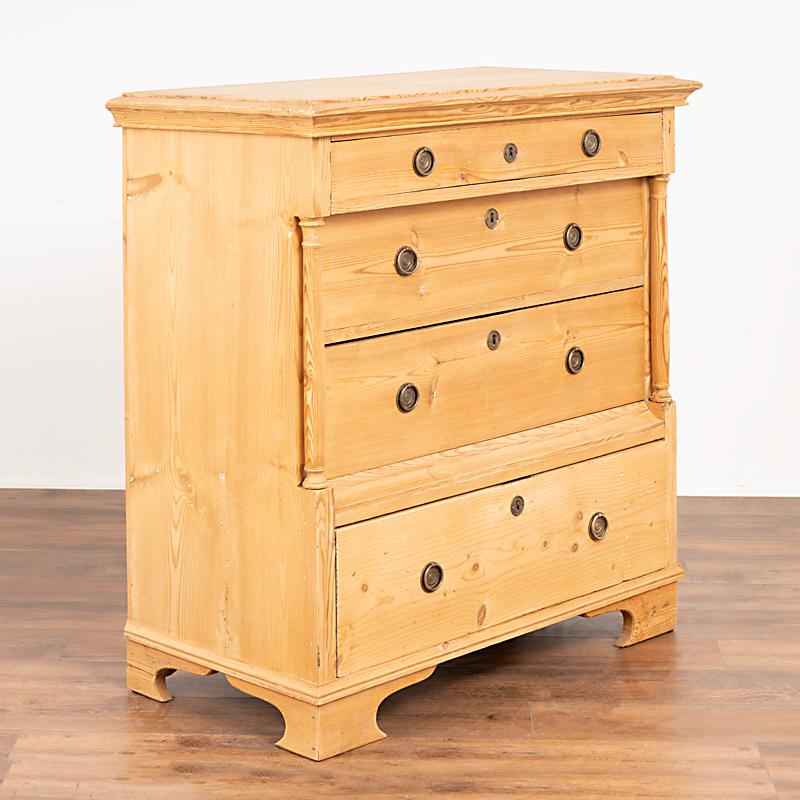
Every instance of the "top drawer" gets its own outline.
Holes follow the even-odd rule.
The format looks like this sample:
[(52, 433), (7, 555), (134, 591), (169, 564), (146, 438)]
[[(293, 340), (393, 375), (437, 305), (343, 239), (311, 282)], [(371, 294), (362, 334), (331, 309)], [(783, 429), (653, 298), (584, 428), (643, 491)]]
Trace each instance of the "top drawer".
[(600, 170), (624, 170), (626, 175), (656, 174), (664, 171), (664, 145), (660, 112), (620, 116), (542, 119), (511, 123), (493, 123), (453, 129), (440, 129), (411, 134), (335, 141), (331, 148), (332, 212), (337, 213), (440, 199), (431, 190)]

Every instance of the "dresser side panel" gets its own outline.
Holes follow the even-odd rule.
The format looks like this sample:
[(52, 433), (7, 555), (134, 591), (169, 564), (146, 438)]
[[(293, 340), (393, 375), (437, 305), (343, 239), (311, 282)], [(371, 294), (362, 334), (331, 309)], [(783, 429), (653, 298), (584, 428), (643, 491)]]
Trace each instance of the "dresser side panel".
[(137, 632), (148, 631), (186, 648), (196, 647), (257, 666), (317, 681), (326, 632), (320, 628), (317, 538), (324, 538), (329, 494), (299, 489), (302, 465), (301, 252), (295, 217), (313, 209), (313, 156), (310, 141), (292, 137), (158, 130), (125, 130), (126, 304), (126, 439), (129, 623)]

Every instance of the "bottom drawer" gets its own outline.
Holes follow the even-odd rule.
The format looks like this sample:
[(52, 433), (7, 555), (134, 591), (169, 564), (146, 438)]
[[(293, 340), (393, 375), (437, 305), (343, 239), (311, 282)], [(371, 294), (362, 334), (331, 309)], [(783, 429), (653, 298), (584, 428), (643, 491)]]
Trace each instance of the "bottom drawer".
[[(479, 631), (492, 625), (666, 567), (672, 544), (668, 541), (667, 450), (662, 440), (577, 464), (336, 529), (339, 675), (345, 675)], [(429, 563), (439, 564), (444, 576), (435, 591), (424, 591), (420, 575)], [(608, 522), (604, 537), (593, 539), (588, 530), (595, 514), (602, 514)], [(429, 578), (435, 577), (436, 568), (430, 569)]]

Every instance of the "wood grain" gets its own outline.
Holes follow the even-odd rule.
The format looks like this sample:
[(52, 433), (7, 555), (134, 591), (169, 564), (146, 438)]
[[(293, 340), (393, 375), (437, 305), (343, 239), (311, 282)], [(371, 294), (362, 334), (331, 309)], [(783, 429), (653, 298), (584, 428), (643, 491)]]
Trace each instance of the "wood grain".
[(268, 702), (278, 707), (285, 720), (285, 733), (276, 745), (315, 761), (319, 761), (382, 739), (387, 735), (377, 725), (378, 706), (392, 693), (428, 678), (436, 668), (432, 666), (371, 687), (361, 692), (321, 704), (312, 704), (262, 687), (237, 678), (228, 677), (229, 682), (238, 689)]
[(663, 108), (662, 113), (663, 156), (664, 168), (665, 174), (670, 174), (675, 171), (675, 108)]
[[(664, 442), (655, 442), (593, 460), (337, 529), (338, 641), (338, 669), (341, 676), (419, 651), (530, 612), (668, 567)], [(444, 570), (444, 582), (436, 592), (426, 593), (420, 587), (420, 572), (427, 562), (437, 562)], [(609, 531), (601, 542), (591, 540), (587, 531), (588, 519), (598, 511), (609, 519)], [(515, 496), (524, 498), (524, 510), (516, 517), (509, 506)]]
[[(425, 192), (431, 201), (436, 200), (436, 189), (568, 173), (636, 167), (652, 169), (652, 174), (663, 173), (662, 117), (660, 113), (623, 116), (572, 118), (498, 123), (386, 137), (336, 141), (331, 146), (331, 174), (332, 208), (333, 213), (358, 211), (373, 207), (377, 200), (383, 206), (392, 206), (394, 196), (414, 192)], [(421, 147), (431, 148), (435, 157), (435, 167), (428, 176), (418, 176), (413, 169), (414, 154)], [(603, 143), (596, 157), (587, 157), (582, 150), (582, 136), (587, 129), (597, 129)], [(518, 145), (518, 155), (511, 164), (504, 159), (503, 150), (509, 141)]]
[(687, 96), (702, 85), (696, 82), (677, 79), (672, 76), (492, 67), (473, 68), (272, 83), (129, 92), (107, 103), (119, 126), (224, 131), (307, 136), (354, 135), (431, 125), (445, 125), (486, 121), (500, 117), (508, 119), (598, 112), (609, 113), (648, 110), (685, 104)]
[(336, 478), (329, 482), (335, 495), (335, 525), (343, 525), (511, 480), (664, 438), (666, 429), (663, 420), (653, 414), (643, 401), (468, 445)]
[[(200, 800), (305, 800), (322, 792), (336, 798), (382, 794), (411, 800), (524, 797), (601, 799), (612, 796), (729, 800), (792, 798), (797, 793), (800, 745), (800, 629), (796, 613), (800, 600), (800, 498), (680, 498), (680, 553), (690, 576), (680, 583), (680, 623), (675, 632), (621, 651), (609, 644), (620, 628), (620, 614), (572, 619), (441, 664), (432, 677), (385, 700), (378, 719), (388, 738), (313, 768), (310, 763), (271, 745), (284, 731), (279, 711), (232, 688), (221, 675), (202, 678), (178, 672), (167, 680), (177, 700), (165, 707), (127, 691), (124, 680), (125, 562), (123, 493), (98, 491), (4, 490), (0, 492), (0, 690), (4, 698), (0, 724), (0, 797), (39, 799)], [(13, 566), (25, 555), (26, 573)]]
[(303, 487), (309, 489), (320, 489), (326, 487), (325, 464), (325, 403), (324, 346), (321, 338), (323, 303), (320, 268), (320, 228), (325, 222), (319, 218), (303, 218), (299, 223), (302, 234), (301, 239), (303, 258), (302, 282), (303, 290), (303, 421), (304, 443)]
[(206, 676), (213, 674), (214, 670), (158, 651), (129, 640), (127, 644), (127, 687), (133, 691), (160, 702), (168, 702), (173, 698), (166, 686), (166, 678), (179, 669), (195, 675)]
[(643, 289), (644, 333), (644, 385), (643, 396), (648, 399), (651, 394), (652, 378), (651, 374), (650, 339), (650, 242), (649, 215), (649, 200), (650, 190), (648, 181), (643, 181), (641, 186), (642, 192), (642, 201), (648, 210), (648, 223), (645, 227), (645, 232), (643, 245), (643, 262), (642, 269), (644, 277)]
[[(539, 176), (508, 181), (501, 180), (478, 184), (472, 184), (448, 187), (437, 189), (433, 197), (424, 192), (412, 192), (392, 195), (390, 202), (386, 198), (380, 197), (363, 205), (360, 211), (377, 210), (385, 208), (413, 207), (417, 205), (429, 205), (432, 201), (441, 202), (493, 196), (512, 195), (522, 192), (574, 186), (582, 186), (647, 177), (653, 174), (652, 166), (636, 166), (613, 169), (594, 169), (581, 172)], [(338, 216), (349, 212), (330, 209), (333, 215)]]
[[(662, 406), (661, 411), (665, 425), (665, 439), (668, 449), (667, 460), (665, 465), (667, 481), (667, 498), (668, 508), (667, 513), (668, 535), (668, 541), (670, 548), (670, 561), (678, 561), (678, 541), (677, 520), (678, 516), (677, 497), (677, 408), (674, 402)], [(658, 416), (658, 408), (654, 403), (647, 403)]]
[(140, 636), (129, 623), (125, 630), (125, 639), (140, 642), (170, 656), (188, 660), (192, 664), (203, 664), (215, 671), (273, 692), (312, 704), (328, 703), (361, 692), (442, 662), (472, 652), (609, 605), (680, 580), (685, 575), (680, 565), (674, 565), (548, 607), (524, 614), (464, 636), (442, 642), (435, 646), (349, 675), (337, 676), (324, 683), (314, 683), (296, 679), (281, 673), (272, 672), (192, 646), (176, 647), (169, 639), (149, 634)]
[(125, 130), (126, 221), (125, 297), (129, 622), (136, 628), (304, 679), (316, 679), (324, 668), (320, 656), (332, 650), (319, 626), (318, 586), (303, 579), (314, 572), (321, 541), (316, 527), (329, 494), (299, 489), (304, 459), (301, 249), (296, 222), (285, 208), (312, 209), (310, 141), (291, 137), (256, 137), (232, 134)]
[(670, 332), (667, 236), (666, 187), (669, 179), (669, 175), (662, 175), (650, 179), (650, 273), (649, 277), (650, 299), (650, 334), (652, 389), (651, 400), (660, 403), (669, 403), (671, 399), (669, 387)]
[(674, 630), (677, 623), (677, 584), (672, 583), (589, 612), (585, 616), (592, 617), (611, 612), (620, 611), (623, 616), (622, 630), (616, 642), (617, 647), (627, 647), (645, 640)]
[[(628, 180), (401, 208), (333, 216), (321, 230), (323, 310), (326, 343), (575, 297), (643, 284), (644, 234), (648, 220), (648, 207), (642, 193), (643, 180)], [(415, 273), (401, 277), (395, 267), (395, 255), (404, 245), (413, 248), (419, 261)], [(579, 250), (567, 251), (563, 241), (564, 229), (572, 222), (581, 226), (584, 238)], [(484, 217), (489, 206), (498, 209), (501, 219), (494, 229), (487, 228)]]
[[(328, 404), (327, 471), (330, 478), (480, 441), (640, 400), (644, 383), (642, 290), (631, 290), (336, 345), (325, 348)], [(419, 403), (411, 413), (400, 413), (395, 402), (398, 387), (410, 381), (419, 389)], [(565, 368), (565, 356), (572, 345), (585, 351), (586, 363), (580, 374), (570, 375)], [(499, 348), (493, 352), (486, 346), (487, 334), (495, 328), (503, 338)]]

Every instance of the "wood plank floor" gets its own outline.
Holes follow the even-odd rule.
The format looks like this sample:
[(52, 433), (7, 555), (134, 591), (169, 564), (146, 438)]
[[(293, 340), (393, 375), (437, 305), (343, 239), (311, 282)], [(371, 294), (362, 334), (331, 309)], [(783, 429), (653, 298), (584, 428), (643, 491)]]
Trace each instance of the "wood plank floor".
[(621, 622), (618, 614), (569, 621), (442, 665), (432, 678), (386, 700), (379, 714), (388, 739), (317, 765), (272, 746), (284, 727), (278, 711), (231, 688), (221, 676), (201, 678), (177, 673), (169, 682), (177, 699), (163, 706), (125, 690), (122, 630), (125, 612), (123, 495), (119, 492), (0, 491), (0, 798), (73, 798), (84, 800), (210, 798), (217, 800), (260, 798), (503, 798), (800, 798), (800, 499), (683, 499), (680, 503), (680, 547), (688, 578), (680, 586), (679, 630), (621, 652), (611, 644)]

